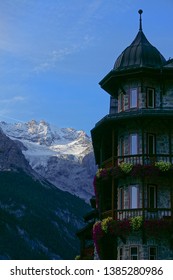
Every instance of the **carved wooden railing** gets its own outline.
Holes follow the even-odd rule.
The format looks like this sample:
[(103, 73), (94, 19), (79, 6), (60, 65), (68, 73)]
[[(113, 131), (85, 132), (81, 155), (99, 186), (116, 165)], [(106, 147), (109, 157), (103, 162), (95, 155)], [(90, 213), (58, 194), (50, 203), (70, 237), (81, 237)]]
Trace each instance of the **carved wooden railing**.
[(173, 156), (169, 154), (156, 154), (152, 155), (144, 154), (137, 154), (135, 155), (126, 155), (114, 157), (109, 158), (103, 161), (101, 166), (106, 168), (110, 167), (114, 165), (118, 165), (122, 162), (131, 163), (134, 165), (140, 164), (143, 165), (150, 165), (155, 163), (156, 162), (161, 161), (173, 163)]
[(109, 210), (102, 213), (101, 217), (102, 219), (111, 216), (109, 217), (113, 216), (117, 218), (119, 220), (129, 219), (133, 217), (140, 216), (142, 216), (144, 219), (145, 220), (155, 219), (170, 218), (172, 217), (171, 210), (171, 208), (157, 208), (153, 209), (145, 208), (144, 209), (140, 208), (136, 208), (134, 209), (128, 209), (114, 210), (114, 212), (111, 211), (113, 210)]

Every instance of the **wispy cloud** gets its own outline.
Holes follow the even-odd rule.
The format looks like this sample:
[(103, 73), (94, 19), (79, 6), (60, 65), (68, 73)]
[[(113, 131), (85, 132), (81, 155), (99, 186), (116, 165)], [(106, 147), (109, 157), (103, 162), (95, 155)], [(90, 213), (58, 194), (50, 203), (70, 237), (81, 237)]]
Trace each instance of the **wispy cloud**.
[(13, 97), (4, 99), (0, 99), (0, 103), (3, 104), (9, 104), (9, 105), (13, 104), (17, 102), (22, 102), (26, 101), (26, 97), (22, 96), (15, 96)]
[(58, 1), (54, 0), (49, 1), (35, 0), (25, 1), (27, 0), (7, 0), (5, 1), (0, 1), (0, 49), (8, 53), (12, 54), (12, 60), (16, 58), (22, 63), (16, 65), (11, 63), (7, 71), (7, 66), (5, 66), (7, 74), (14, 72), (21, 72), (23, 76), (25, 73), (30, 74), (48, 71), (59, 66), (59, 61), (64, 61), (68, 57), (76, 54), (93, 45), (98, 36), (102, 36), (102, 24), (99, 32), (98, 26), (101, 22), (105, 22), (105, 18), (108, 14), (112, 15), (112, 7), (115, 6), (115, 12), (118, 13), (119, 11), (128, 9), (131, 2), (131, 0), (112, 0), (108, 1), (100, 0), (85, 1), (71, 0)]
[(66, 59), (69, 56), (77, 53), (83, 50), (89, 46), (93, 40), (93, 38), (87, 35), (85, 35), (81, 41), (80, 43), (76, 43), (70, 42), (63, 48), (59, 48), (55, 50), (52, 51), (40, 59), (39, 63), (33, 68), (33, 72), (39, 73), (40, 72), (46, 71), (56, 67), (58, 63), (59, 62)]

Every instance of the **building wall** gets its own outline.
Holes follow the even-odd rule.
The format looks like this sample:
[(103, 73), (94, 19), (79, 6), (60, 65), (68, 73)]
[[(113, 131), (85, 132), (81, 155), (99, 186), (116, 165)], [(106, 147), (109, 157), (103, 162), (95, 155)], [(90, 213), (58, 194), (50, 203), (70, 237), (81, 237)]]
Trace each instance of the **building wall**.
[[(155, 91), (155, 107), (158, 108), (162, 107), (163, 108), (169, 108), (169, 109), (173, 108), (173, 86), (171, 82), (167, 82), (166, 86), (164, 86), (164, 87), (155, 80), (147, 78), (147, 80), (144, 79), (142, 82), (137, 80), (129, 80), (124, 83), (123, 87), (124, 93), (123, 95), (124, 111), (129, 110), (129, 102), (130, 90), (134, 88), (137, 88), (138, 94), (138, 109), (146, 108), (146, 100), (147, 96), (146, 91), (147, 93), (147, 88), (153, 88)], [(120, 102), (120, 94), (121, 96), (123, 90), (119, 89), (118, 94), (118, 112), (122, 111), (121, 110)]]
[(130, 251), (131, 247), (137, 247), (138, 249), (138, 259), (145, 260), (149, 260), (150, 258), (150, 247), (155, 247), (156, 249), (156, 259), (161, 260), (172, 260), (173, 258), (173, 251), (170, 246), (170, 240), (164, 239), (165, 238), (159, 239), (148, 239), (145, 244), (142, 242), (141, 233), (139, 232), (135, 232), (137, 233), (132, 234), (126, 239), (126, 243), (124, 244), (120, 238), (118, 238), (118, 244), (117, 248), (118, 252), (118, 259), (120, 259), (120, 248), (122, 248), (122, 258), (123, 260), (127, 260), (131, 259)]
[[(137, 232), (132, 234), (127, 238), (125, 243), (119, 238), (118, 237), (117, 252), (117, 259), (120, 260), (130, 260), (131, 258), (131, 247), (137, 247), (138, 254), (137, 259), (140, 260), (149, 260), (150, 258), (150, 248), (152, 247), (156, 248), (156, 259), (159, 260), (172, 260), (173, 258), (173, 251), (171, 247), (171, 241), (163, 238), (161, 239), (154, 239), (152, 238), (148, 239), (144, 244), (141, 236), (141, 232)], [(94, 248), (94, 260), (100, 260), (100, 258), (95, 247)], [(120, 248), (121, 250), (122, 255), (120, 257)]]
[[(168, 155), (170, 151), (170, 149), (171, 148), (173, 152), (173, 137), (172, 133), (171, 135), (167, 134), (170, 132), (165, 132), (164, 129), (156, 127), (157, 126), (151, 127), (150, 126), (144, 130), (144, 153), (147, 154), (147, 134), (153, 134), (155, 135), (156, 143), (156, 154), (166, 154)], [(136, 133), (138, 136), (138, 153), (136, 154), (142, 154), (142, 133), (141, 129), (133, 127), (135, 128), (131, 129), (133, 128), (125, 129), (126, 130), (122, 129), (119, 130), (118, 139), (118, 155), (120, 155), (120, 146), (122, 142), (122, 138), (123, 139), (124, 147), (124, 155), (129, 155), (130, 137), (130, 135)], [(169, 141), (171, 142), (171, 146), (170, 148), (169, 146)], [(170, 137), (171, 139), (168, 138)]]
[[(171, 186), (169, 182), (170, 181), (164, 182), (167, 180), (163, 179), (152, 178), (151, 180), (146, 180), (148, 181), (144, 183), (144, 208), (148, 208), (148, 185), (156, 185), (157, 187), (157, 208), (171, 208)], [(129, 209), (129, 192), (130, 186), (134, 185), (138, 185), (139, 191), (139, 201), (138, 208), (142, 208), (142, 204), (143, 198), (142, 199), (143, 194), (143, 190), (142, 181), (138, 178), (130, 178), (132, 179), (121, 180), (119, 181), (118, 186), (117, 198), (118, 204), (118, 209), (120, 209), (119, 196), (120, 192), (120, 188), (122, 188), (124, 193), (124, 205), (123, 209)], [(163, 215), (166, 215), (166, 212), (163, 211)], [(169, 211), (167, 214), (171, 215), (170, 214)], [(135, 214), (135, 210), (134, 208), (134, 212)], [(160, 216), (162, 213), (161, 211)]]
[(167, 86), (166, 84), (165, 89), (163, 96), (163, 108), (168, 108), (173, 109), (173, 87), (172, 82), (167, 82)]

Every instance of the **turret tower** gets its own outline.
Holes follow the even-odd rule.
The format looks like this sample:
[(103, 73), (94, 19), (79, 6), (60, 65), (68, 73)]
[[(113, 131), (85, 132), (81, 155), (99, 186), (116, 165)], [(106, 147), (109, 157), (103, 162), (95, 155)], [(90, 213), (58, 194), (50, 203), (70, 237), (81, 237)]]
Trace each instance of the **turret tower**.
[(99, 169), (94, 181), (97, 208), (100, 218), (94, 226), (93, 233), (96, 251), (101, 259), (173, 259), (173, 233), (172, 229), (173, 207), (173, 60), (166, 60), (162, 54), (147, 40), (142, 27), (142, 10), (139, 10), (139, 30), (134, 40), (120, 55), (116, 60), (113, 68), (99, 83), (102, 89), (110, 95), (110, 107), (109, 114), (99, 121), (91, 131), (95, 158)]

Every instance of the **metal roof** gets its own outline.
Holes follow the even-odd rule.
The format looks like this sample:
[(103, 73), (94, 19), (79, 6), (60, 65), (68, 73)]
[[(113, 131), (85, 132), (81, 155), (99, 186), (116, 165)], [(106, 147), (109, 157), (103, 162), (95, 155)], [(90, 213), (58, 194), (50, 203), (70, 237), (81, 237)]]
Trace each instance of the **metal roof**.
[(166, 61), (162, 54), (153, 46), (151, 44), (147, 39), (145, 35), (142, 30), (142, 20), (141, 18), (142, 10), (139, 10), (140, 18), (140, 22), (139, 31), (133, 42), (123, 51), (117, 59), (115, 63), (114, 68), (116, 70), (123, 70), (131, 68), (145, 67), (158, 68), (162, 67), (166, 62)]

